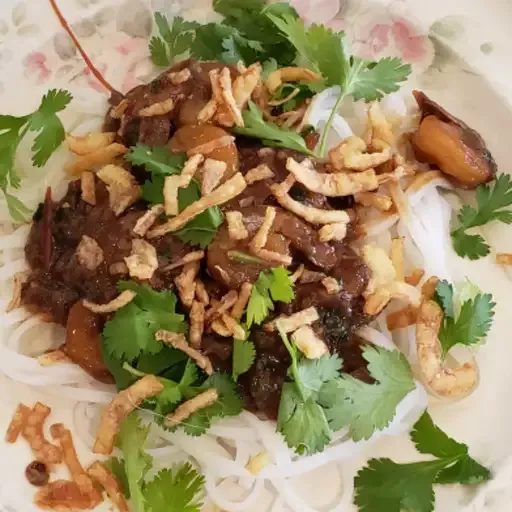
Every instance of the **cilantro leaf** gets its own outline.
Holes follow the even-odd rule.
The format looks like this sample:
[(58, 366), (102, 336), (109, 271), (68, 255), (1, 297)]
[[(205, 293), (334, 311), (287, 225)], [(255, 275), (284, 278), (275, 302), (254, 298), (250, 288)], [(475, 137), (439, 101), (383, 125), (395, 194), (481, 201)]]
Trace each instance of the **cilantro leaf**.
[(457, 317), (455, 314), (455, 307), (453, 297), (453, 288), (445, 281), (441, 281), (436, 288), (436, 299), (445, 313), (445, 316), (438, 335), (445, 356), (453, 346), (460, 344), (468, 346), (479, 344), (487, 335), (493, 321), (495, 304), (492, 295), (479, 293), (472, 297), (467, 296), (460, 306)]
[(429, 461), (405, 464), (399, 464), (387, 459), (373, 459), (358, 474), (355, 480), (356, 493), (355, 502), (362, 512), (400, 512), (405, 509), (423, 512), (432, 512), (434, 508), (434, 484), (477, 484), (490, 479), (491, 475), (489, 470), (470, 457), (467, 446), (452, 439), (434, 424), (430, 416), (425, 412), (415, 425), (410, 437), (420, 453), (434, 455), (437, 459)]
[(407, 360), (399, 351), (389, 350), (380, 347), (366, 346), (363, 350), (363, 356), (368, 362), (368, 370), (370, 374), (377, 382), (369, 384), (344, 374), (340, 379), (330, 381), (324, 385), (320, 393), (320, 402), (326, 405), (326, 415), (332, 429), (336, 431), (346, 426), (350, 426), (350, 434), (354, 440), (368, 439), (375, 431), (384, 429), (394, 417), (397, 405), (415, 386)]
[(274, 308), (274, 302), (278, 301), (282, 302), (289, 303), (294, 299), (293, 283), (290, 279), (290, 274), (284, 267), (279, 267), (260, 272), (259, 276), (253, 287), (246, 311), (246, 319), (247, 327), (250, 328), (255, 323), (260, 325)]
[(294, 131), (280, 127), (273, 123), (265, 121), (261, 110), (251, 101), (249, 103), (249, 109), (243, 112), (243, 116), (245, 127), (233, 129), (238, 134), (253, 138), (261, 139), (265, 145), (290, 149), (312, 156), (316, 155), (310, 150), (309, 150), (302, 136)]
[(186, 326), (183, 315), (176, 314), (175, 309), (177, 302), (176, 296), (171, 292), (167, 291), (161, 292), (156, 292), (149, 287), (130, 282), (122, 282), (118, 284), (120, 290), (131, 290), (137, 293), (133, 301), (116, 312), (111, 320), (107, 322), (103, 331), (103, 341), (106, 351), (115, 358), (131, 362), (144, 353), (158, 354), (164, 346), (154, 338), (156, 333), (159, 329), (165, 329), (174, 332), (185, 332)]
[(242, 401), (236, 390), (236, 385), (227, 374), (213, 373), (199, 388), (184, 390), (184, 395), (189, 399), (204, 391), (213, 387), (217, 390), (219, 397), (217, 401), (212, 405), (196, 412), (189, 417), (184, 425), (184, 430), (188, 435), (198, 436), (203, 434), (207, 431), (214, 419), (229, 416), (237, 416), (243, 409)]
[(434, 505), (434, 494), (433, 485), (439, 469), (439, 463), (428, 462), (411, 464), (398, 464), (387, 458), (370, 460), (367, 466), (358, 473), (355, 479), (355, 503), (359, 508), (360, 512), (399, 512), (406, 510), (417, 512), (432, 512)]
[(45, 94), (37, 110), (29, 115), (18, 117), (7, 115), (0, 116), (0, 188), (4, 193), (9, 211), (15, 221), (25, 221), (29, 211), (23, 204), (7, 191), (9, 187), (19, 188), (21, 180), (15, 169), (15, 156), (19, 145), (24, 136), (30, 131), (36, 133), (36, 137), (32, 146), (32, 164), (37, 167), (43, 167), (57, 148), (61, 145), (65, 137), (65, 130), (57, 114), (66, 108), (72, 99), (71, 94), (64, 90), (51, 89)]
[(159, 31), (160, 37), (154, 36), (150, 41), (150, 52), (154, 64), (158, 66), (168, 66), (173, 64), (184, 57), (188, 52), (189, 48), (195, 37), (195, 30), (199, 25), (195, 22), (186, 21), (181, 17), (178, 16), (174, 17), (171, 25), (163, 14), (158, 11), (155, 15), (155, 22)]
[(181, 378), (179, 385), (182, 390), (193, 385), (198, 378), (198, 372), (199, 372), (198, 368), (192, 359), (188, 358), (185, 369)]
[(231, 16), (237, 18), (244, 16), (254, 11), (260, 12), (266, 5), (266, 0), (245, 0), (243, 3), (238, 0), (213, 0), (213, 7), (215, 12), (229, 18)]
[(149, 434), (150, 426), (143, 427), (139, 418), (136, 412), (129, 415), (122, 424), (119, 432), (117, 436), (117, 444), (123, 453), (124, 469), (129, 493), (134, 509), (139, 512), (144, 512), (146, 509), (146, 498), (142, 490), (145, 476), (152, 467), (153, 463), (153, 458), (144, 451), (144, 446)]
[(130, 497), (130, 493), (129, 484), (126, 472), (125, 464), (123, 460), (119, 458), (115, 457), (111, 457), (104, 463), (107, 467), (113, 474), (116, 479), (120, 484), (121, 490), (125, 497), (129, 499)]
[(331, 356), (325, 356), (315, 360), (303, 359), (298, 364), (298, 376), (304, 390), (308, 392), (319, 392), (324, 384), (330, 381), (338, 378), (342, 365), (342, 361), (336, 354)]
[(165, 469), (159, 472), (153, 480), (147, 483), (144, 489), (144, 497), (148, 506), (148, 512), (200, 512), (202, 505), (200, 499), (206, 479), (196, 471), (188, 462), (178, 467), (174, 467), (171, 469)]
[(288, 445), (294, 448), (300, 454), (309, 454), (322, 451), (329, 442), (332, 434), (323, 409), (312, 396), (304, 400), (295, 384), (291, 382), (287, 382), (283, 385), (278, 415), (278, 429), (283, 435)]
[(484, 184), (479, 186), (476, 191), (476, 207), (465, 205), (458, 214), (459, 227), (451, 233), (454, 248), (459, 256), (475, 260), (485, 256), (490, 252), (489, 246), (480, 235), (465, 233), (469, 229), (481, 226), (493, 221), (502, 222), (508, 224), (512, 223), (512, 211), (505, 209), (512, 206), (512, 177), (506, 174), (500, 174), (493, 184)]
[(187, 159), (186, 153), (178, 153), (170, 152), (167, 147), (150, 147), (144, 144), (139, 143), (131, 149), (124, 157), (127, 160), (133, 165), (144, 166), (147, 171), (153, 174), (165, 176), (170, 175), (180, 174)]
[(236, 382), (241, 374), (246, 373), (250, 368), (254, 362), (256, 355), (254, 343), (248, 340), (244, 340), (234, 339), (233, 346), (232, 378)]
[(150, 180), (146, 180), (142, 187), (142, 198), (149, 203), (153, 205), (164, 204), (164, 198), (163, 189), (164, 191), (165, 176), (156, 174)]

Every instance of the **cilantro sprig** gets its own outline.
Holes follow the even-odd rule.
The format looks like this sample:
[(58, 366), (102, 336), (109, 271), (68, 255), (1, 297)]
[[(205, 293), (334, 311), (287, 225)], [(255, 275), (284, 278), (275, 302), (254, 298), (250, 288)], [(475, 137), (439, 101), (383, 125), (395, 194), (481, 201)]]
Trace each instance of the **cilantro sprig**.
[(21, 180), (15, 168), (15, 156), (22, 139), (30, 132), (37, 134), (31, 149), (33, 166), (43, 167), (57, 148), (61, 145), (65, 137), (65, 130), (57, 114), (65, 109), (72, 99), (71, 93), (64, 90), (51, 89), (43, 97), (37, 110), (30, 114), (19, 117), (8, 115), (0, 115), (0, 188), (4, 193), (9, 211), (13, 220), (21, 222), (25, 220), (29, 211), (21, 202), (8, 192), (9, 187), (16, 189), (20, 187)]
[(300, 359), (300, 354), (284, 332), (278, 331), (290, 355), (292, 362), (288, 373), (290, 380), (283, 385), (278, 416), (278, 429), (283, 435), (288, 445), (301, 454), (322, 451), (330, 441), (334, 432), (348, 425), (351, 437), (355, 440), (368, 439), (375, 431), (384, 429), (393, 419), (398, 404), (415, 386), (408, 363), (403, 355), (397, 351), (391, 351), (378, 347), (366, 346), (363, 350), (363, 356), (368, 362), (368, 371), (377, 382), (370, 384), (360, 381), (347, 374), (341, 373), (342, 361), (336, 355), (324, 356), (318, 360)]
[[(143, 199), (153, 204), (162, 204), (164, 200), (163, 192), (165, 177), (169, 175), (180, 174), (186, 161), (186, 155), (182, 153), (170, 153), (166, 147), (158, 147), (152, 148), (142, 144), (137, 144), (125, 157), (132, 165), (143, 166), (151, 173), (151, 180), (146, 180), (142, 188)], [(174, 234), (183, 241), (204, 248), (210, 244), (223, 220), (222, 211), (217, 207), (211, 207), (190, 221), (180, 230)], [(178, 204), (180, 212), (193, 203), (200, 199), (201, 195), (199, 184), (194, 178), (188, 187), (178, 189)]]
[(367, 467), (358, 472), (355, 482), (356, 493), (355, 502), (361, 512), (400, 512), (404, 509), (419, 512), (432, 512), (434, 508), (434, 484), (459, 484), (474, 485), (489, 480), (491, 476), (490, 471), (471, 457), (467, 445), (455, 441), (434, 424), (430, 416), (425, 412), (415, 425), (410, 437), (420, 453), (431, 455), (436, 458), (430, 461), (402, 464), (398, 464), (387, 458), (370, 460)]
[(490, 248), (482, 236), (478, 234), (467, 234), (469, 229), (485, 225), (494, 221), (502, 222), (506, 224), (512, 224), (512, 210), (508, 209), (512, 204), (512, 177), (502, 173), (493, 184), (480, 185), (476, 191), (476, 208), (468, 205), (463, 206), (458, 215), (459, 226), (451, 233), (454, 248), (458, 255), (472, 260), (476, 260), (489, 254)]
[(131, 362), (138, 358), (142, 353), (155, 355), (163, 349), (163, 344), (155, 340), (155, 334), (160, 329), (165, 329), (174, 332), (185, 332), (187, 327), (183, 316), (175, 312), (177, 299), (173, 292), (169, 291), (158, 292), (147, 286), (129, 282), (120, 282), (118, 286), (120, 291), (131, 290), (137, 294), (133, 301), (116, 312), (112, 318), (106, 324), (103, 331), (103, 342), (105, 351), (116, 359)]
[(492, 295), (480, 293), (478, 288), (467, 282), (454, 298), (454, 288), (448, 281), (440, 281), (436, 288), (435, 299), (444, 311), (444, 319), (439, 332), (439, 340), (445, 356), (453, 346), (460, 344), (468, 346), (475, 346), (482, 342), (486, 337), (491, 327), (495, 313), (494, 309), (496, 305), (493, 301)]
[(295, 47), (298, 53), (297, 63), (304, 65), (322, 75), (326, 86), (340, 86), (340, 92), (335, 105), (325, 127), (320, 143), (318, 153), (319, 157), (324, 154), (330, 127), (342, 102), (346, 97), (351, 96), (357, 100), (362, 99), (368, 102), (381, 99), (384, 95), (398, 90), (401, 82), (407, 79), (411, 71), (411, 66), (402, 62), (399, 58), (384, 58), (377, 62), (365, 61), (356, 57), (349, 57), (346, 51), (343, 32), (338, 33), (321, 25), (314, 24), (307, 27), (298, 19), (286, 14), (278, 16), (268, 12), (268, 16), (282, 33)]
[(235, 382), (237, 381), (239, 376), (247, 372), (253, 364), (256, 356), (256, 352), (254, 343), (248, 340), (244, 340), (234, 339), (233, 342), (232, 371), (232, 377)]
[(199, 512), (202, 506), (201, 498), (206, 480), (188, 463), (159, 471), (151, 481), (146, 481), (146, 476), (153, 466), (153, 458), (143, 450), (150, 430), (150, 426), (143, 426), (137, 414), (132, 412), (123, 423), (117, 438), (117, 444), (123, 454), (123, 458), (113, 458), (108, 461), (109, 466), (123, 486), (126, 496), (130, 498), (134, 512), (165, 512), (169, 510), (176, 512)]
[(234, 129), (235, 133), (249, 137), (261, 139), (265, 145), (291, 149), (314, 157), (315, 153), (308, 148), (303, 137), (296, 132), (277, 125), (271, 122), (266, 122), (263, 118), (263, 113), (251, 100), (249, 103), (249, 109), (243, 112), (244, 127)]
[(249, 329), (254, 324), (260, 325), (268, 316), (274, 308), (274, 302), (278, 301), (286, 303), (290, 303), (294, 298), (293, 283), (290, 279), (290, 273), (283, 267), (276, 267), (261, 272), (253, 286), (251, 294), (246, 311), (246, 324)]

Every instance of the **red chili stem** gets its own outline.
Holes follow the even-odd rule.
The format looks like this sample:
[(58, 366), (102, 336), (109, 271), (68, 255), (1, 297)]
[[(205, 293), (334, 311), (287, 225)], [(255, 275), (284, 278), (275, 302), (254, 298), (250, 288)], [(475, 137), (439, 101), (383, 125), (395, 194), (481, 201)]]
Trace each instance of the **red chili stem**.
[(53, 212), (52, 192), (51, 187), (47, 187), (43, 209), (43, 215), (41, 227), (41, 239), (43, 262), (43, 267), (46, 272), (50, 270), (52, 254), (52, 245), (53, 239), (52, 234)]
[(102, 75), (94, 65), (85, 52), (82, 47), (78, 40), (71, 29), (68, 23), (62, 14), (55, 1), (56, 0), (49, 0), (50, 4), (56, 15), (61, 25), (68, 34), (72, 40), (85, 62), (87, 66), (98, 81), (108, 90), (113, 94), (118, 93), (105, 79)]

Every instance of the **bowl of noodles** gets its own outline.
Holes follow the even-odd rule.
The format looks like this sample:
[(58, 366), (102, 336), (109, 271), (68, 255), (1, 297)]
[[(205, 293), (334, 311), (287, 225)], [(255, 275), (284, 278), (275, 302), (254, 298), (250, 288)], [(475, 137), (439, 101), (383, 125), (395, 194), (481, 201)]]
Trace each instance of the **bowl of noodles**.
[[(492, 122), (503, 128), (510, 119), (485, 79), (463, 66), (442, 77), (435, 66), (446, 31), (429, 38), (399, 7), (328, 2), (318, 4), (220, 0), (203, 4), (85, 2), (74, 10), (51, 0), (38, 6), (52, 35), (43, 34), (22, 3), (10, 13), (18, 35), (42, 43), (12, 65), (13, 79), (5, 78), (0, 137), (2, 335), (0, 365), (3, 389), (4, 460), (10, 460), (0, 491), (5, 510), (111, 510), (143, 512), (242, 511), (383, 511), (484, 510), (485, 493), (506, 486), (506, 461), (499, 446), (506, 438), (506, 414), (490, 397), (502, 396), (506, 347), (491, 334), (505, 325), (510, 254), (502, 229), (511, 222), (512, 183), (502, 166), (505, 154), (486, 115), (485, 103), (497, 113)], [(460, 86), (484, 105), (466, 115), (466, 96), (456, 96)], [(496, 442), (483, 441), (494, 423)], [(19, 87), (31, 90), (19, 102)]]

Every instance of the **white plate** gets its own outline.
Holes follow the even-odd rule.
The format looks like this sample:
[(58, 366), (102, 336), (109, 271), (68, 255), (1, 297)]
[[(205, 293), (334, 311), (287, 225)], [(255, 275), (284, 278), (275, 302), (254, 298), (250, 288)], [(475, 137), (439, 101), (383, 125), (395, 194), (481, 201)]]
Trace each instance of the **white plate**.
[[(428, 0), (384, 0), (380, 2), (360, 0), (294, 0), (294, 5), (307, 20), (327, 23), (335, 29), (345, 29), (356, 51), (367, 57), (397, 54), (414, 65), (414, 83), (483, 134), (503, 173), (509, 171), (511, 113), (509, 100), (512, 92), (510, 76), (511, 52), (508, 32), (512, 17), (512, 3), (508, 0)], [(512, 383), (509, 309), (512, 286), (507, 273), (493, 263), (493, 255), (477, 262), (462, 260), (450, 253), (450, 269), (455, 279), (467, 276), (484, 290), (493, 294), (498, 305), (493, 331), (478, 357), (481, 370), (481, 386), (470, 398), (455, 405), (432, 404), (431, 412), (436, 422), (451, 435), (469, 444), (472, 454), (495, 471), (496, 479), (482, 488), (473, 512), (502, 512), (512, 509), (512, 410), (510, 406)], [(53, 16), (47, 0), (2, 0), (0, 8), (0, 112), (20, 114), (35, 108), (42, 94), (51, 87), (66, 87), (77, 97), (84, 88), (96, 88), (98, 101), (90, 109), (102, 111), (106, 98), (102, 89), (87, 74), (84, 64)], [(63, 10), (92, 59), (113, 85), (123, 91), (136, 85), (137, 79), (152, 71), (147, 55), (147, 40), (151, 31), (152, 10), (159, 10), (170, 16), (178, 14), (204, 22), (212, 16), (209, 0), (60, 0)], [(304, 489), (328, 502), (336, 493), (336, 486), (343, 481), (348, 482), (368, 457), (388, 456), (397, 461), (413, 461), (418, 455), (405, 436), (380, 441), (359, 459), (342, 464), (342, 476), (325, 467), (304, 478)], [(33, 491), (24, 478), (24, 468), (31, 459), (28, 448), (22, 442), (14, 445), (0, 444), (0, 503), (7, 512), (33, 512), (30, 504)], [(13, 383), (1, 375), (0, 432), (6, 427), (15, 407), (20, 401), (33, 402), (39, 398), (53, 407), (52, 418), (71, 425), (74, 404), (29, 387)], [(451, 485), (437, 490), (436, 512), (462, 511), (476, 492)], [(500, 227), (491, 229), (487, 233), (496, 251), (512, 252), (512, 235)], [(78, 447), (83, 462), (92, 457), (83, 446)], [(261, 512), (267, 508), (267, 503), (262, 503), (250, 510)], [(34, 202), (42, 197), (42, 185)], [(356, 508), (348, 505), (347, 512)]]

